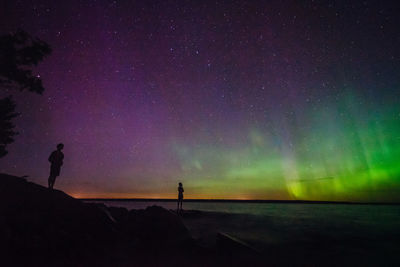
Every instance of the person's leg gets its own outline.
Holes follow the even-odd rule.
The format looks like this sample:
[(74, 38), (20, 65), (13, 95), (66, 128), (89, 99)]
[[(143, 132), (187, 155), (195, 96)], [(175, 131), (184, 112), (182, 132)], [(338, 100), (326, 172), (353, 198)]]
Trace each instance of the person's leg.
[(52, 175), (49, 177), (49, 188), (52, 189), (53, 189), (55, 182), (56, 176)]
[(52, 181), (52, 190), (55, 184), (56, 178), (58, 176), (54, 176), (54, 177)]
[(52, 189), (53, 189), (55, 177), (52, 175), (50, 175), (49, 180), (49, 188)]

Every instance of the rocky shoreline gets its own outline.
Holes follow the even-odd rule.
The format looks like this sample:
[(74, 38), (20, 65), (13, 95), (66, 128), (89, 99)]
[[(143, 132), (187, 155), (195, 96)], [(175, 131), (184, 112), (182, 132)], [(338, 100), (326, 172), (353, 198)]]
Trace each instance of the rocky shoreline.
[(107, 207), (102, 204), (86, 203), (70, 196), (59, 190), (50, 190), (42, 186), (29, 182), (22, 178), (5, 174), (0, 174), (0, 230), (1, 234), (0, 247), (4, 266), (160, 266), (206, 266), (241, 265), (254, 259), (240, 255), (236, 250), (234, 254), (221, 253), (216, 249), (201, 247), (192, 237), (179, 216), (163, 208), (156, 206), (149, 207), (143, 210), (128, 210), (124, 208)]

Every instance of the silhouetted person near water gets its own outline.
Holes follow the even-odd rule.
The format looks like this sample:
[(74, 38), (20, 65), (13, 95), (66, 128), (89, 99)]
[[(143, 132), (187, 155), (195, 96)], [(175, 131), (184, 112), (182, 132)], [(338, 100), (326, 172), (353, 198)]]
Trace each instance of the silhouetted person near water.
[(182, 210), (183, 194), (184, 190), (181, 182), (179, 183), (178, 192), (178, 197), (177, 208), (177, 212), (181, 212)]
[(48, 185), (49, 189), (53, 189), (55, 183), (56, 177), (60, 175), (60, 171), (61, 167), (63, 164), (64, 155), (61, 151), (64, 147), (65, 146), (61, 143), (57, 145), (57, 150), (53, 151), (49, 157), (48, 159), (51, 164), (50, 171), (50, 175), (48, 179)]

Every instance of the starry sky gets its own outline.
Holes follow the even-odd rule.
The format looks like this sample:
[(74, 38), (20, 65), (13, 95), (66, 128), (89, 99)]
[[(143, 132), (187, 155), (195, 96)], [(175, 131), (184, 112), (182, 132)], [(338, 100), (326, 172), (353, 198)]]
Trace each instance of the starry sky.
[(186, 198), (231, 199), (285, 199), (349, 201), (400, 201), (400, 35), (396, 1), (177, 1), (78, 0), (62, 1), (40, 0), (2, 1), (0, 12), (0, 33), (5, 34), (21, 28), (50, 44), (54, 52), (34, 70), (43, 80), (45, 91), (42, 96), (26, 92), (12, 92), (21, 116), (15, 120), (19, 134), (15, 143), (8, 146), (9, 154), (0, 160), (0, 171), (17, 175), (29, 175), (29, 180), (46, 185), (49, 171), (48, 156), (59, 142), (64, 142), (64, 164), (55, 186), (77, 197), (152, 198), (176, 198), (178, 181), (184, 184)]

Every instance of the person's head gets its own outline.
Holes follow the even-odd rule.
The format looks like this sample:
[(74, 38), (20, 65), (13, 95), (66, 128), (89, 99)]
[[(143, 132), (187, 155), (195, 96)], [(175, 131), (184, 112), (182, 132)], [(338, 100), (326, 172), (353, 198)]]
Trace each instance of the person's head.
[(60, 143), (57, 145), (57, 150), (62, 150), (64, 148), (64, 144)]
[(182, 183), (180, 181), (179, 183), (179, 187), (182, 187)]

